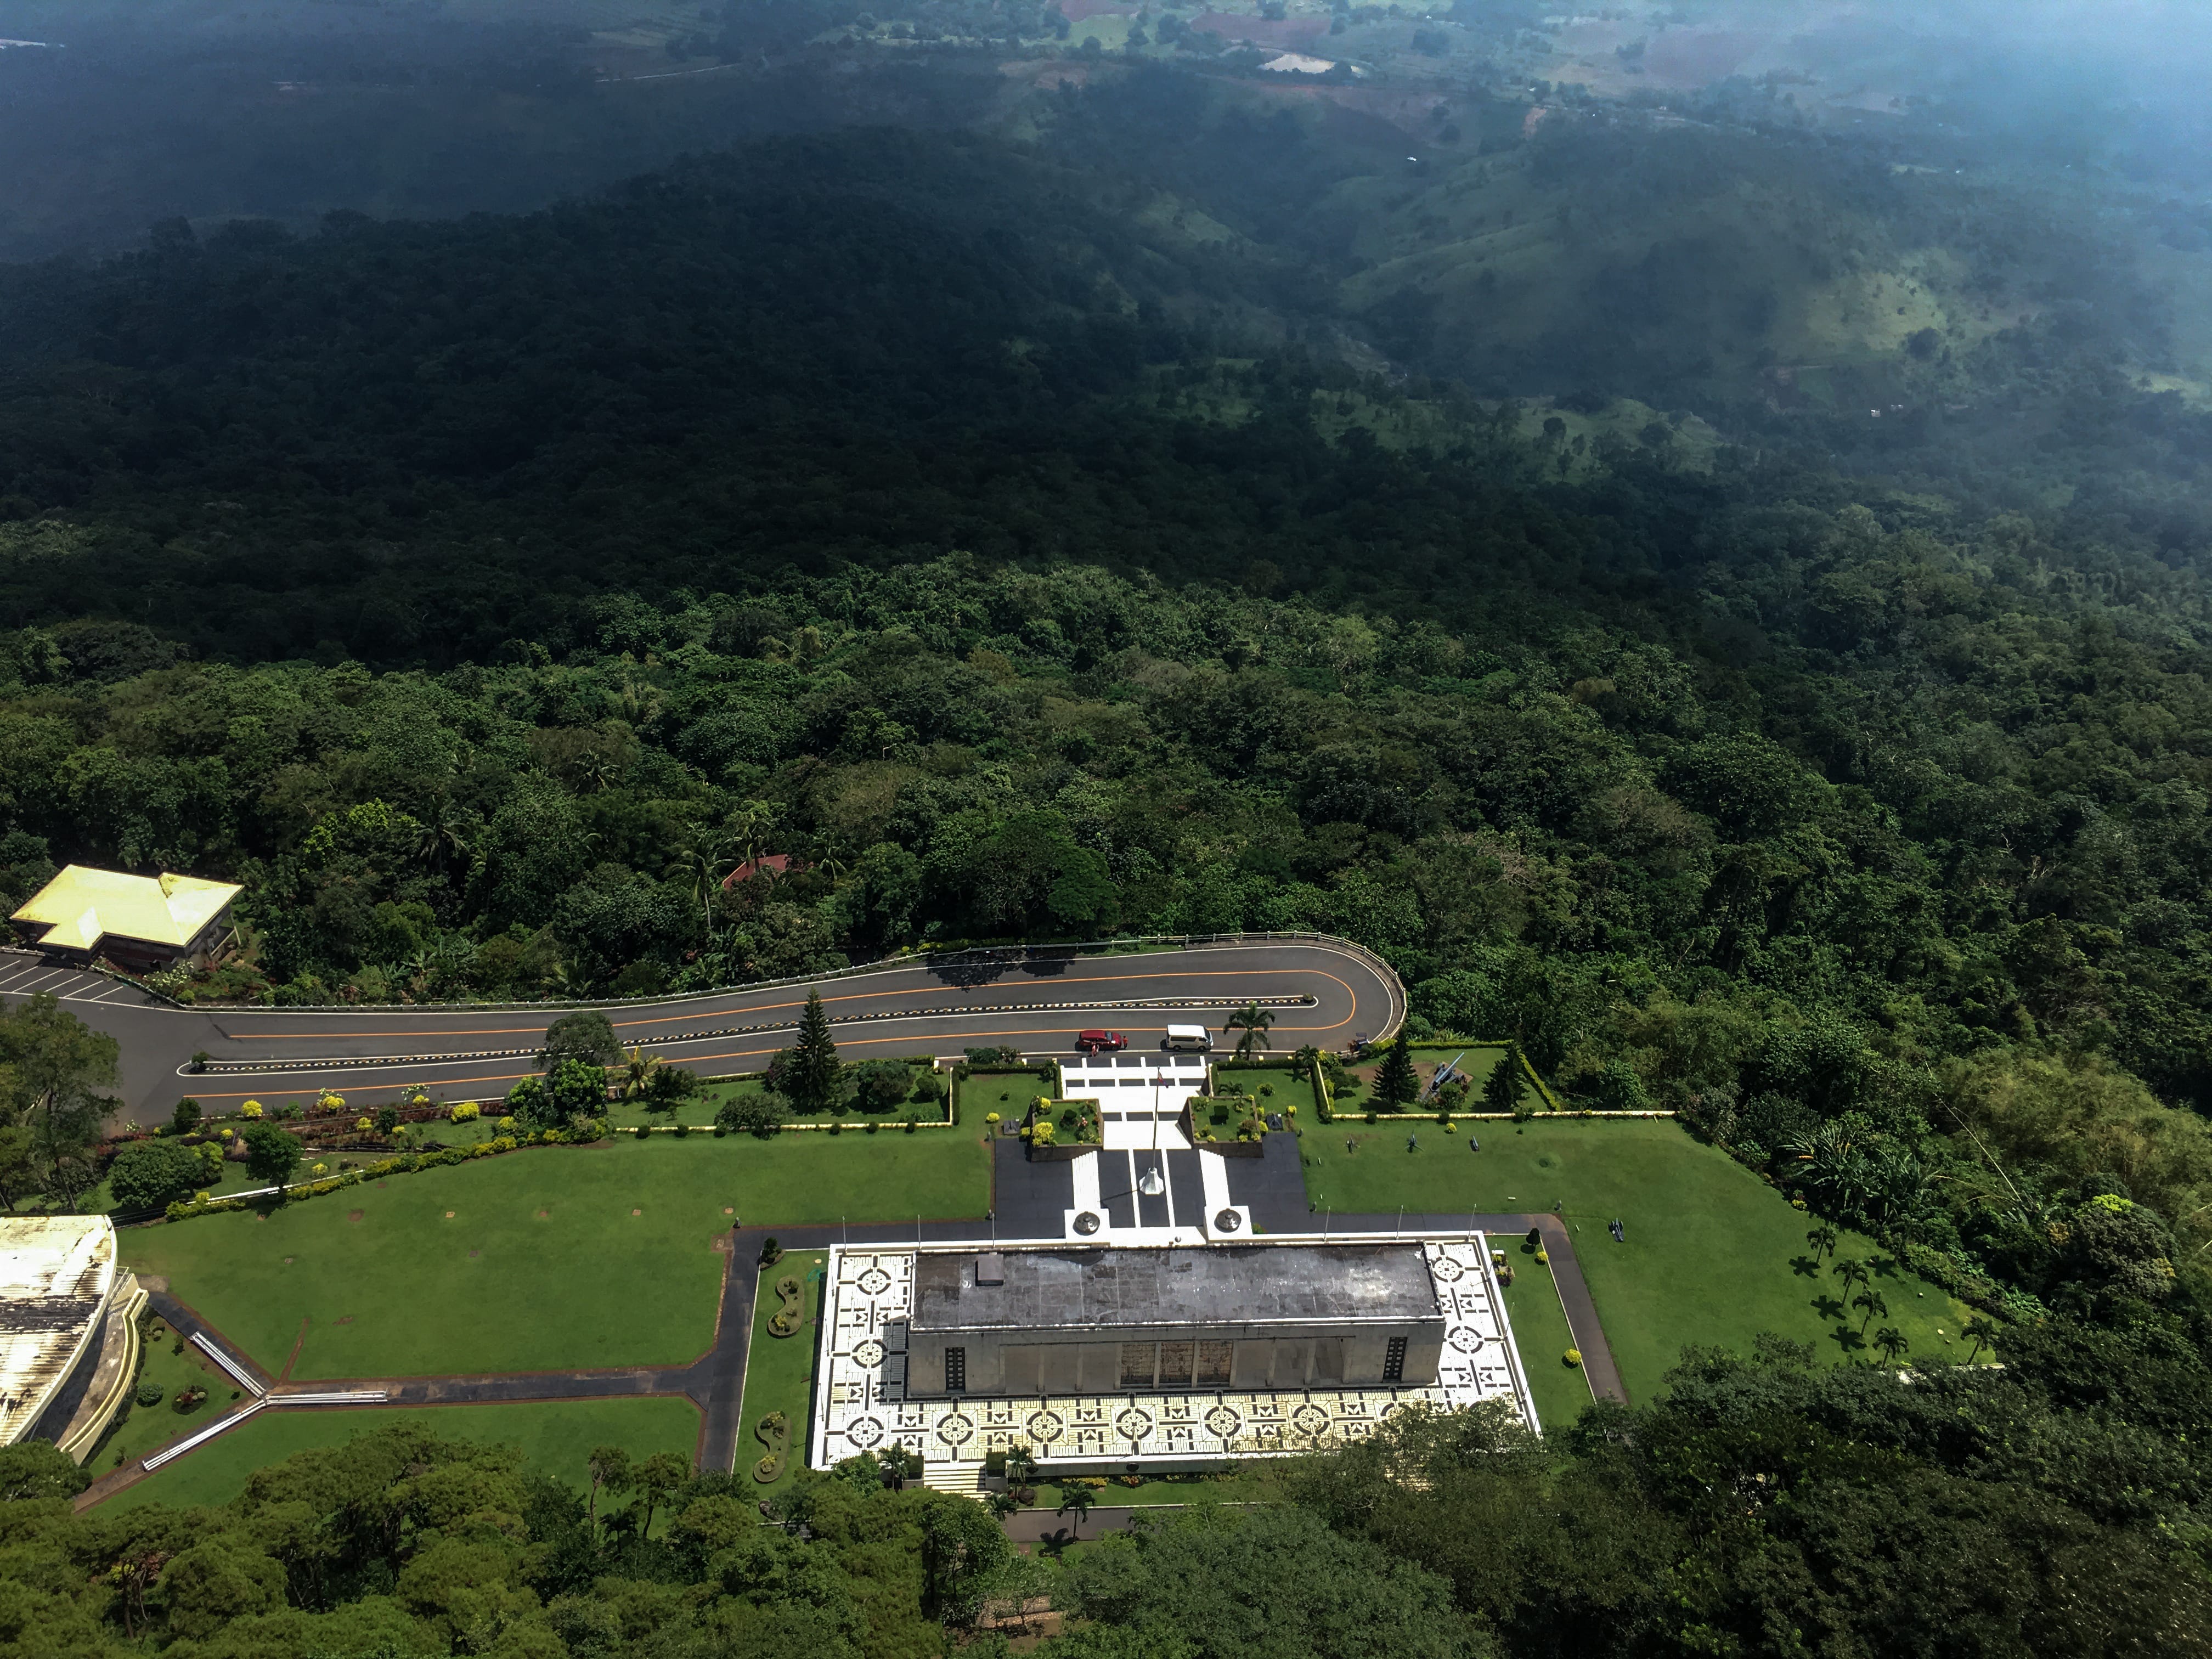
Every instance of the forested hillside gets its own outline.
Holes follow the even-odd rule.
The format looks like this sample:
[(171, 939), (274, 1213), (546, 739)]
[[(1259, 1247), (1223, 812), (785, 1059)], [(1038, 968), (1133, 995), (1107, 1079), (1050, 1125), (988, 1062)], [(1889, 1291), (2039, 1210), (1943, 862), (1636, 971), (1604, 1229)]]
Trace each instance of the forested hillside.
[[(1968, 270), (1931, 356), (1895, 343), (1927, 398), (1887, 425), (1724, 396), (1591, 441), (1510, 383), (1511, 342), (1471, 368), (1480, 306), (1348, 305), (1354, 252), (1250, 224), (1162, 164), (1180, 130), (1164, 115), (1112, 159), (1091, 143), (1116, 106), (1071, 94), (1064, 124), (1031, 143), (872, 132), (741, 150), (526, 217), (157, 233), (124, 259), (8, 270), (0, 453), (0, 896), (13, 903), (70, 858), (240, 879), (248, 949), (213, 974), (164, 980), (179, 997), (287, 1003), (636, 994), (805, 973), (929, 944), (1258, 928), (1322, 929), (1379, 951), (1413, 988), (1413, 1030), (1515, 1040), (1577, 1105), (1668, 1108), (1825, 1220), (1865, 1229), (1916, 1272), (1999, 1319), (2006, 1373), (1813, 1376), (1793, 1349), (1693, 1358), (1668, 1400), (1546, 1442), (1408, 1443), (1409, 1483), (1352, 1454), (1302, 1477), (1297, 1510), (1091, 1556), (1071, 1572), (1072, 1656), (1245, 1653), (1214, 1593), (1230, 1578), (1310, 1598), (1302, 1652), (2179, 1652), (2203, 1646), (2206, 1251), (2212, 1250), (2212, 854), (2203, 415), (2141, 382), (2131, 281), (2054, 244), (2039, 316), (1982, 331)], [(6, 1506), (26, 1577), (11, 1629), (158, 1626), (178, 1654), (433, 1648), (520, 1653), (934, 1652), (962, 1615), (926, 1507), (850, 1469), (816, 1490), (817, 1552), (738, 1522), (711, 1480), (634, 1547), (505, 1468), (422, 1448), (268, 1478), (204, 1538)], [(1572, 410), (1684, 384), (1664, 320), (1595, 313)], [(1777, 190), (1845, 190), (1897, 247), (1917, 234), (1892, 173), (1797, 155)], [(132, 1551), (161, 1552), (234, 1591), (230, 1633), (134, 1596)], [(1601, 134), (1525, 156), (1528, 191), (1619, 159)], [(1522, 342), (1571, 325), (1589, 289), (1547, 295), (1530, 252)], [(1644, 153), (1622, 200), (1727, 149), (1710, 136)], [(1280, 143), (1261, 203), (1343, 159)], [(1213, 111), (1204, 142), (1266, 153), (1270, 131)]]
[[(429, 1427), (394, 1428), (265, 1468), (224, 1509), (67, 1511), (82, 1475), (45, 1445), (0, 1450), (0, 1522), (10, 1577), (0, 1611), (0, 1653), (88, 1656), (161, 1652), (182, 1659), (449, 1653), (528, 1659), (620, 1655), (711, 1659), (1009, 1654), (1004, 1632), (974, 1629), (982, 1611), (1052, 1595), (1071, 1632), (1026, 1647), (1045, 1659), (1208, 1659), (1262, 1652), (1297, 1659), (1736, 1652), (2204, 1653), (2207, 1590), (2168, 1540), (2191, 1534), (2195, 1483), (2170, 1448), (2204, 1429), (2204, 1376), (2156, 1354), (2078, 1352), (2031, 1338), (2003, 1380), (1952, 1370), (1917, 1388), (1868, 1367), (1817, 1371), (1784, 1343), (1754, 1365), (1718, 1352), (1692, 1354), (1662, 1405), (1596, 1412), (1544, 1443), (1493, 1412), (1400, 1414), (1369, 1443), (1289, 1467), (1271, 1504), (1241, 1510), (1197, 1499), (1053, 1562), (1016, 1552), (981, 1504), (936, 1492), (889, 1490), (872, 1453), (802, 1479), (762, 1517), (732, 1476), (601, 1449), (587, 1471), (524, 1468), (513, 1452), (441, 1441)], [(2072, 1382), (2086, 1360), (2136, 1360), (2144, 1386), (2087, 1401)]]

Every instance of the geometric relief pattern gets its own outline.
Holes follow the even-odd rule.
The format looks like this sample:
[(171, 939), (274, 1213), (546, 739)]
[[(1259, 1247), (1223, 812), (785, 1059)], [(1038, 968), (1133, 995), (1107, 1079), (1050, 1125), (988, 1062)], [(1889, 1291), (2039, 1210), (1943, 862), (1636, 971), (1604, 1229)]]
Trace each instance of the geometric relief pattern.
[(817, 1468), (898, 1440), (929, 1460), (973, 1462), (1020, 1444), (1056, 1467), (1088, 1462), (1107, 1466), (1291, 1455), (1364, 1437), (1394, 1411), (1419, 1401), (1450, 1408), (1500, 1397), (1513, 1401), (1526, 1421), (1536, 1421), (1481, 1235), (1422, 1239), (1446, 1330), (1437, 1383), (1426, 1386), (1311, 1387), (1276, 1390), (1217, 1387), (1165, 1392), (1138, 1386), (1110, 1394), (911, 1400), (905, 1397), (906, 1356), (915, 1251), (839, 1246), (831, 1251), (809, 1459)]

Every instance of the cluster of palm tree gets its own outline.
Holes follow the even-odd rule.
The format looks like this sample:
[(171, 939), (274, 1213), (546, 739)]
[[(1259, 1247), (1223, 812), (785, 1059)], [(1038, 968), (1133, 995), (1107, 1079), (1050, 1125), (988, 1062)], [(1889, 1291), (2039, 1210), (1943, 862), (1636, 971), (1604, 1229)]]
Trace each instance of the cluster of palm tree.
[(464, 933), (447, 933), (418, 945), (399, 963), (410, 995), (417, 1001), (432, 1000), (442, 990), (463, 985), (475, 958), (475, 947)]
[[(1843, 1280), (1847, 1296), (1856, 1287), (1858, 1294), (1850, 1296), (1849, 1305), (1862, 1312), (1861, 1335), (1874, 1318), (1887, 1318), (1888, 1312), (1885, 1300), (1872, 1284), (1870, 1265), (1854, 1257), (1837, 1257), (1830, 1271)], [(1997, 1335), (1997, 1327), (1990, 1318), (1977, 1315), (1966, 1322), (1961, 1333), (1974, 1344), (1967, 1362), (1973, 1363)], [(1841, 1240), (1838, 1230), (1823, 1221), (1807, 1231), (1806, 1240), (1817, 1262), (1834, 1254)], [(1886, 1326), (1875, 1332), (1870, 1340), (1893, 1362), (1910, 1350), (1910, 1340), (1894, 1328)]]
[(707, 945), (710, 950), (714, 943), (714, 904), (726, 878), (750, 864), (756, 866), (769, 854), (770, 837), (781, 809), (774, 803), (754, 799), (736, 808), (720, 825), (690, 825), (685, 843), (670, 860), (664, 872), (668, 878), (682, 880), (701, 907)]
[(1859, 1131), (1848, 1121), (1830, 1122), (1784, 1148), (1784, 1155), (1797, 1163), (1799, 1182), (1822, 1198), (1825, 1209), (1883, 1227), (1910, 1231), (1911, 1223), (1930, 1207), (1929, 1176), (1920, 1160), (1904, 1147), (1881, 1141), (1867, 1146)]

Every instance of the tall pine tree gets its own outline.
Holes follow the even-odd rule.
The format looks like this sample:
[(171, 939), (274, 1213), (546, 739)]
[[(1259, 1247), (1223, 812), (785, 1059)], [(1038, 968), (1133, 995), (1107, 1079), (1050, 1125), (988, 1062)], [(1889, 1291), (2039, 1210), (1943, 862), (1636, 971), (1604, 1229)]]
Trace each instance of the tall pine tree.
[(1509, 1042), (1484, 1082), (1483, 1095), (1486, 1110), (1495, 1113), (1511, 1114), (1519, 1109), (1526, 1093), (1527, 1079), (1518, 1042)]
[(1401, 1109), (1413, 1101), (1419, 1092), (1419, 1080), (1407, 1041), (1402, 1036), (1387, 1050), (1376, 1073), (1375, 1086), (1377, 1099), (1386, 1109)]
[(838, 1103), (841, 1093), (841, 1069), (825, 1011), (817, 990), (811, 990), (799, 1030), (786, 1089), (799, 1110), (809, 1113), (832, 1109)]

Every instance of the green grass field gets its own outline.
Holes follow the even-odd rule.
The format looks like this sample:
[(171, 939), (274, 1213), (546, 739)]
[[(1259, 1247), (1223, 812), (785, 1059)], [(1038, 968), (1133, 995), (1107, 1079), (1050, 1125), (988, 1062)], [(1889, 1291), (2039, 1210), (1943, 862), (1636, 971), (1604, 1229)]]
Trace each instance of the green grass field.
[(1216, 1070), (1213, 1085), (1218, 1093), (1226, 1093), (1231, 1085), (1270, 1113), (1280, 1112), (1287, 1106), (1296, 1106), (1296, 1121), (1307, 1126), (1317, 1121), (1316, 1100), (1310, 1078), (1287, 1067), (1270, 1067), (1262, 1069)]
[(110, 1511), (155, 1502), (179, 1507), (222, 1504), (240, 1495), (252, 1473), (306, 1449), (336, 1444), (406, 1419), (426, 1420), (441, 1437), (514, 1444), (537, 1468), (580, 1488), (586, 1485), (586, 1462), (592, 1448), (620, 1443), (639, 1458), (665, 1449), (692, 1455), (700, 1427), (699, 1413), (687, 1399), (651, 1398), (399, 1408), (265, 1410), (235, 1429), (130, 1486), (99, 1506)]
[[(163, 1401), (148, 1407), (132, 1403), (126, 1416), (111, 1425), (83, 1465), (94, 1478), (202, 1426), (229, 1407), (237, 1385), (189, 1346), (179, 1353), (175, 1334), (164, 1324), (159, 1332), (149, 1336), (138, 1381), (157, 1384), (163, 1389)], [(178, 1413), (171, 1404), (179, 1391), (194, 1384), (208, 1389), (210, 1399), (189, 1413)]]
[(981, 1133), (988, 1114), (995, 1111), (1005, 1122), (1018, 1120), (1027, 1111), (1030, 1101), (1037, 1096), (1057, 1097), (1060, 1088), (1056, 1068), (1040, 1067), (1015, 1071), (979, 1073), (953, 1084), (963, 1127)]
[(245, 1212), (125, 1231), (122, 1253), (137, 1272), (166, 1276), (172, 1291), (271, 1371), (298, 1381), (689, 1363), (710, 1346), (724, 1257), (711, 1248), (732, 1221), (772, 1225), (921, 1215), (934, 1218), (981, 1216), (989, 1205), (989, 1158), (979, 1135), (939, 1133), (623, 1138), (595, 1148), (544, 1148), (371, 1182), (263, 1215)]
[[(756, 1426), (771, 1412), (782, 1410), (791, 1428), (783, 1473), (772, 1483), (752, 1482), (763, 1495), (789, 1488), (794, 1471), (805, 1463), (811, 1423), (811, 1385), (820, 1334), (818, 1318), (823, 1297), (822, 1270), (826, 1257), (815, 1252), (789, 1252), (772, 1268), (762, 1273), (756, 1299), (743, 1401), (743, 1424), (735, 1468), (745, 1475), (769, 1448), (755, 1436)], [(771, 1286), (785, 1274), (794, 1274), (801, 1280), (806, 1317), (799, 1333), (785, 1339), (769, 1335), (767, 1322), (782, 1305)]]
[(1565, 1364), (1563, 1356), (1571, 1344), (1571, 1337), (1549, 1267), (1534, 1261), (1534, 1252), (1504, 1240), (1495, 1240), (1492, 1247), (1505, 1249), (1516, 1274), (1514, 1284), (1503, 1287), (1502, 1295), (1541, 1427), (1547, 1432), (1571, 1425), (1592, 1399), (1585, 1372)]
[[(1855, 1346), (1862, 1317), (1838, 1307), (1841, 1286), (1824, 1265), (1809, 1273), (1805, 1234), (1813, 1221), (1749, 1172), (1666, 1120), (1538, 1120), (1519, 1127), (1498, 1121), (1463, 1126), (1450, 1138), (1433, 1126), (1417, 1129), (1422, 1150), (1406, 1152), (1408, 1127), (1342, 1121), (1309, 1130), (1303, 1142), (1308, 1192), (1318, 1206), (1340, 1212), (1547, 1211), (1560, 1204), (1616, 1361), (1633, 1399), (1650, 1400), (1686, 1345), (1724, 1346), (1743, 1352), (1762, 1330), (1816, 1344), (1824, 1358), (1875, 1357), (1875, 1350)], [(1908, 1337), (1916, 1358), (1964, 1357), (1966, 1346), (1955, 1340), (1967, 1311), (1936, 1288), (1893, 1268), (1875, 1281), (1889, 1308), (1867, 1331), (1891, 1324)], [(1881, 1254), (1869, 1239), (1846, 1234), (1838, 1253), (1870, 1261)], [(1626, 1243), (1614, 1244), (1606, 1227), (1615, 1216), (1625, 1221)], [(1532, 1378), (1543, 1371), (1524, 1339)], [(1480, 1136), (1481, 1152), (1468, 1152), (1468, 1129)]]

